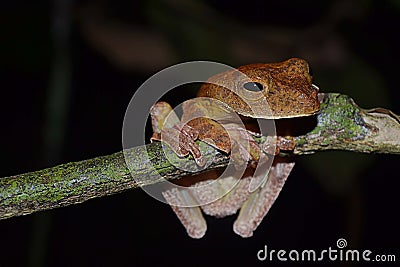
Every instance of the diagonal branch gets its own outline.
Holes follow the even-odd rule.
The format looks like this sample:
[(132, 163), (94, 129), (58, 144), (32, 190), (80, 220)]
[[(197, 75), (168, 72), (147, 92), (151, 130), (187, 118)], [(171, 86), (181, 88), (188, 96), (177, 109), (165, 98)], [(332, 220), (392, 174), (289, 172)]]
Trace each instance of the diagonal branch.
[[(78, 162), (73, 162), (29, 173), (7, 177), (0, 178), (0, 219), (29, 214), (37, 211), (55, 208), (80, 203), (93, 198), (117, 193), (126, 190), (158, 183), (167, 180), (171, 180), (202, 172), (193, 168), (195, 164), (191, 157), (187, 158), (179, 158), (169, 150), (163, 151), (161, 143), (153, 143), (108, 155)], [(315, 128), (305, 134), (296, 137), (297, 145), (293, 153), (297, 155), (308, 154), (324, 150), (343, 150), (366, 153), (383, 153), (400, 154), (400, 118), (386, 109), (363, 110), (356, 105), (351, 98), (339, 94), (331, 93), (325, 95)], [(202, 150), (206, 157), (212, 159), (212, 164), (205, 171), (227, 166), (230, 157), (205, 144), (201, 143)], [(173, 166), (169, 160), (179, 164), (182, 168), (178, 169)], [(192, 172), (181, 170), (192, 168)], [(125, 163), (126, 158), (129, 165)]]

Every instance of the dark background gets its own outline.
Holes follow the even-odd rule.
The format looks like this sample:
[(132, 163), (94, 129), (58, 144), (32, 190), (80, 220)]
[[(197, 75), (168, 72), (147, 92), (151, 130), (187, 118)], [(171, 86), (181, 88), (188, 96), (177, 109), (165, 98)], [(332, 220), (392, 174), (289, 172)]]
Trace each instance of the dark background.
[[(1, 79), (0, 116), (1, 123), (0, 156), (0, 177), (36, 170), (62, 163), (81, 160), (112, 153), (121, 150), (121, 130), (125, 110), (135, 90), (148, 78), (165, 67), (190, 60), (211, 60), (234, 66), (258, 62), (276, 62), (292, 57), (304, 57), (312, 66), (316, 83), (323, 92), (340, 92), (352, 96), (360, 106), (367, 108), (382, 106), (400, 114), (398, 82), (399, 46), (398, 38), (400, 1), (208, 1), (204, 0), (120, 1), (77, 1), (56, 0), (35, 2), (29, 1), (2, 2), (0, 6), (0, 75)], [(260, 265), (272, 264), (257, 261), (256, 253), (266, 245), (271, 249), (320, 249), (335, 248), (337, 238), (346, 238), (349, 248), (368, 249), (381, 254), (395, 254), (400, 261), (400, 221), (398, 217), (399, 157), (388, 155), (365, 155), (341, 152), (326, 152), (300, 158), (281, 195), (252, 238), (242, 239), (232, 232), (235, 216), (222, 219), (207, 218), (208, 232), (202, 240), (190, 240), (169, 206), (155, 200), (139, 189), (68, 207), (0, 221), (0, 266), (128, 266), (161, 265), (165, 266)], [(188, 98), (194, 92), (177, 92), (170, 101), (175, 104)], [(350, 265), (337, 261), (334, 265)]]

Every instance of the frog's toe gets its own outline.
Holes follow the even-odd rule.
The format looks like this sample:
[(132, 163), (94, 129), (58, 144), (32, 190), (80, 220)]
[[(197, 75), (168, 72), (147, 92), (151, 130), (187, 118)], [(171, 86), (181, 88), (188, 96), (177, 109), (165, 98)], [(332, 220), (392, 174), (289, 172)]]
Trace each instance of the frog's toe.
[(241, 209), (238, 217), (234, 224), (233, 229), (235, 233), (243, 237), (251, 237), (258, 226), (266, 215), (282, 189), (284, 184), (294, 165), (294, 163), (279, 162), (275, 164), (271, 169), (269, 173), (267, 182), (261, 187), (254, 191), (244, 203)]
[(168, 128), (172, 128), (172, 127), (180, 122), (179, 119), (176, 114), (168, 103), (164, 102), (158, 102), (152, 106), (150, 110), (151, 119), (153, 131), (155, 133), (160, 133), (163, 129)]
[(172, 128), (167, 128), (162, 130), (160, 134), (153, 134), (152, 140), (157, 140), (162, 141), (168, 145), (179, 157), (183, 157), (188, 155), (189, 153), (193, 155), (197, 165), (201, 167), (206, 164), (206, 160), (202, 154), (199, 146), (196, 142), (198, 136), (198, 132), (190, 126), (186, 125), (182, 126), (176, 125)]
[(250, 182), (249, 184), (248, 191), (252, 193), (253, 192), (259, 188), (268, 178), (265, 174), (264, 176), (258, 175), (260, 176), (254, 176), (250, 178)]
[(186, 190), (179, 190), (173, 187), (173, 189), (165, 191), (162, 193), (164, 197), (169, 204), (185, 228), (189, 236), (196, 239), (202, 238), (206, 232), (207, 226), (199, 206), (195, 206), (197, 202)]
[(282, 150), (287, 150), (289, 151), (294, 150), (296, 144), (295, 141), (294, 137), (290, 136), (278, 136), (277, 141), (277, 147), (280, 149), (277, 151)]
[(249, 192), (253, 192), (264, 185), (267, 182), (270, 169), (270, 160), (269, 156), (265, 154), (261, 154), (257, 167), (253, 175), (250, 179), (250, 181), (248, 189)]

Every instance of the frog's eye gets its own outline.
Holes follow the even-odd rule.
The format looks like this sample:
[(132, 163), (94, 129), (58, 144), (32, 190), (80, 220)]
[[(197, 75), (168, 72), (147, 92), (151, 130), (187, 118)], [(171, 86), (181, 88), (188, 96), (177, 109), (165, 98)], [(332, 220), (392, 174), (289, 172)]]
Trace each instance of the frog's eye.
[(248, 82), (244, 84), (243, 85), (243, 86), (246, 90), (254, 92), (258, 92), (263, 90), (263, 85), (257, 82)]
[(258, 82), (252, 82), (247, 82), (242, 84), (239, 88), (238, 94), (242, 97), (248, 100), (252, 100), (253, 101), (258, 100), (264, 97), (264, 93), (267, 93), (268, 90), (267, 87), (262, 84)]

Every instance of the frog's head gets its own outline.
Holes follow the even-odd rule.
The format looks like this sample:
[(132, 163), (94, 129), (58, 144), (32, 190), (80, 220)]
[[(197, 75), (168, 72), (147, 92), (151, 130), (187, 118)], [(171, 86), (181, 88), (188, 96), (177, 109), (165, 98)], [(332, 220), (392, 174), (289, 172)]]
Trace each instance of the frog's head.
[(198, 96), (215, 98), (223, 102), (240, 114), (245, 116), (257, 118), (273, 119), (299, 117), (312, 115), (318, 112), (320, 107), (320, 103), (318, 99), (318, 88), (312, 84), (312, 78), (308, 64), (304, 59), (293, 58), (283, 62), (270, 64), (252, 64), (239, 67), (237, 71), (229, 71), (213, 76), (208, 80), (210, 83), (203, 84), (199, 92)]

